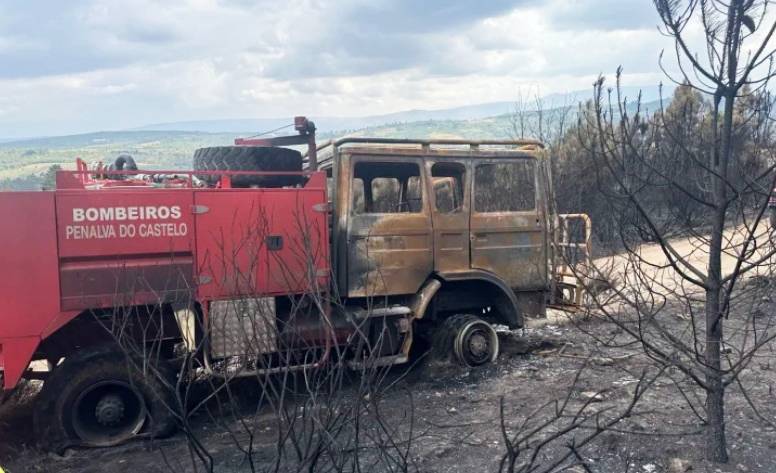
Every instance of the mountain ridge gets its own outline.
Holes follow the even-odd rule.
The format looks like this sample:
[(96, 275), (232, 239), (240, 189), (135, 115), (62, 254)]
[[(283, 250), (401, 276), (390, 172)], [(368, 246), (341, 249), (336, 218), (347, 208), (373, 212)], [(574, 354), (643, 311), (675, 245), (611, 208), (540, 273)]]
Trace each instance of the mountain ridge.
[[(436, 110), (412, 110), (390, 114), (359, 117), (311, 117), (315, 122), (322, 139), (355, 134), (362, 136), (374, 132), (375, 136), (393, 135), (414, 138), (428, 137), (431, 129), (435, 135), (458, 136), (472, 139), (480, 135), (484, 138), (507, 137), (507, 127), (509, 116), (517, 110), (515, 102), (493, 102)], [(235, 137), (256, 134), (262, 130), (277, 130), (279, 134), (292, 133), (293, 118), (288, 118), (265, 119), (196, 120), (152, 125), (131, 129), (110, 131), (106, 130), (80, 134), (9, 140), (0, 140), (0, 148), (37, 148), (50, 147), (57, 148), (91, 146), (105, 144), (150, 142), (159, 140), (192, 139), (199, 141), (210, 139), (216, 145), (230, 144)], [(545, 113), (565, 106), (572, 107), (575, 115), (577, 105), (569, 100), (570, 94), (557, 94), (541, 98)], [(656, 106), (657, 100), (648, 101), (654, 94), (646, 92), (643, 96), (643, 105), (647, 107)], [(523, 112), (534, 117), (538, 114), (526, 105), (532, 103), (533, 98), (524, 102)], [(631, 100), (629, 109), (634, 105)]]
[[(323, 116), (309, 116), (316, 124), (319, 131), (324, 132), (347, 131), (392, 124), (437, 120), (473, 120), (494, 117), (515, 112), (516, 101), (496, 101), (437, 109), (414, 109), (384, 114), (355, 117)], [(272, 130), (293, 124), (293, 116), (274, 118), (244, 118), (205, 120), (195, 120), (150, 124), (125, 131), (181, 131), (219, 133), (229, 132), (240, 133), (257, 133)], [(538, 98), (527, 96), (523, 103), (529, 112), (537, 110), (531, 106), (542, 105), (546, 110), (568, 105), (574, 107), (585, 97), (591, 97), (591, 91), (574, 91), (566, 93), (553, 93)], [(620, 89), (625, 96), (634, 96), (641, 91), (643, 103), (657, 100), (660, 94), (659, 87), (639, 87), (633, 86)]]

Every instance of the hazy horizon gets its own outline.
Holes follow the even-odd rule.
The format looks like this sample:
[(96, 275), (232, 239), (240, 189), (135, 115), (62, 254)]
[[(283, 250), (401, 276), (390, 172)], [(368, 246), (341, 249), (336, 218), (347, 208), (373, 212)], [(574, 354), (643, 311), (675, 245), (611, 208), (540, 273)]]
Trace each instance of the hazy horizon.
[(156, 123), (240, 118), (271, 118), (298, 115), (337, 117), (377, 115), (413, 110), (430, 110), (514, 100), (521, 91), (537, 91), (542, 95), (589, 89), (597, 74), (610, 74), (622, 64), (628, 85), (655, 86), (665, 79), (658, 67), (659, 52), (667, 44), (656, 31), (657, 17), (649, 1), (583, 0), (496, 0), (491, 2), (445, 1), (334, 0), (278, 2), (266, 0), (88, 0), (28, 2), (13, 0), (0, 6), (0, 107), (0, 138), (61, 135), (102, 130), (124, 130)]

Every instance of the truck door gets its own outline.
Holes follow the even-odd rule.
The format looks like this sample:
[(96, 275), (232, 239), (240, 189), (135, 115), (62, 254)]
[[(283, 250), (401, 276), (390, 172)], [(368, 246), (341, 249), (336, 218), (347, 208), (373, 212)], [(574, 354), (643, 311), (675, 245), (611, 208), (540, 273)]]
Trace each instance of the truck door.
[(537, 198), (537, 163), (533, 158), (502, 159), (482, 161), (473, 164), (474, 182), (472, 189), (473, 208), (470, 216), (471, 239), (471, 268), (490, 271), (504, 280), (515, 290), (538, 290), (547, 288), (547, 277), (546, 228), (542, 211)]
[(198, 289), (200, 298), (211, 299), (245, 297), (251, 295), (267, 293), (267, 251), (265, 240), (268, 233), (268, 226), (262, 206), (263, 192), (241, 189), (227, 191), (206, 190), (195, 193), (196, 225), (196, 236), (198, 279)]
[(358, 297), (415, 293), (433, 270), (432, 233), (428, 199), (425, 198), (421, 158), (401, 158), (352, 156), (349, 204), (347, 230), (347, 290), (349, 297)]
[(433, 159), (426, 161), (427, 173), (430, 177), (431, 200), (434, 240), (434, 267), (437, 272), (444, 273), (470, 270), (470, 242), (469, 223), (470, 193), (463, 191), (469, 188), (467, 168), (464, 162), (444, 158), (439, 160)]

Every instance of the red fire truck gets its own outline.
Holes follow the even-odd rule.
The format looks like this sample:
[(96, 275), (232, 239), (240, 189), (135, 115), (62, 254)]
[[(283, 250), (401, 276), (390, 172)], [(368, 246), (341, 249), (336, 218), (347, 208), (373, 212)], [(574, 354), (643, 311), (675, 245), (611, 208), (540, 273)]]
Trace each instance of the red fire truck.
[[(55, 191), (0, 193), (0, 262), (0, 384), (8, 392), (23, 378), (43, 380), (35, 421), (39, 437), (89, 446), (112, 445), (142, 433), (163, 437), (175, 430), (175, 416), (161, 384), (175, 378), (180, 359), (196, 359), (206, 374), (224, 377), (304, 369), (340, 360), (358, 369), (367, 357), (381, 366), (406, 362), (416, 339), (429, 336), (461, 363), (475, 367), (494, 360), (499, 353), (494, 323), (519, 328), (526, 316), (543, 316), (547, 304), (578, 303), (581, 291), (565, 264), (558, 264), (557, 221), (585, 216), (559, 216), (552, 213), (550, 185), (541, 143), (500, 141), (345, 139), (317, 147), (313, 122), (298, 117), (295, 136), (235, 141), (235, 146), (198, 149), (192, 171), (139, 171), (130, 156), (120, 156), (111, 166), (78, 164), (78, 170), (58, 172)], [(142, 376), (126, 369), (127, 359), (140, 356), (139, 364), (158, 376)], [(306, 156), (284, 145), (308, 145)], [(589, 255), (588, 240), (577, 246)]]

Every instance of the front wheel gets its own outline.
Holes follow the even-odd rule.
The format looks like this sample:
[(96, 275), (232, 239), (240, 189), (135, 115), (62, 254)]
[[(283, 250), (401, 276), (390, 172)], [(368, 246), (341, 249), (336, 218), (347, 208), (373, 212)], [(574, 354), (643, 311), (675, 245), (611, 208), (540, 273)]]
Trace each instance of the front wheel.
[(141, 360), (134, 363), (121, 353), (110, 349), (99, 348), (80, 353), (67, 358), (46, 380), (38, 399), (34, 417), (36, 436), (44, 447), (57, 450), (70, 446), (101, 447), (116, 445), (142, 434), (147, 434), (153, 437), (163, 437), (172, 434), (176, 427), (174, 412), (173, 394), (169, 377), (170, 372), (162, 369), (140, 372)]
[(436, 351), (444, 356), (450, 356), (462, 365), (469, 367), (476, 367), (496, 360), (500, 350), (498, 337), (494, 328), (487, 322), (476, 316), (468, 314), (459, 314), (448, 318), (444, 321), (441, 328), (435, 337)]

